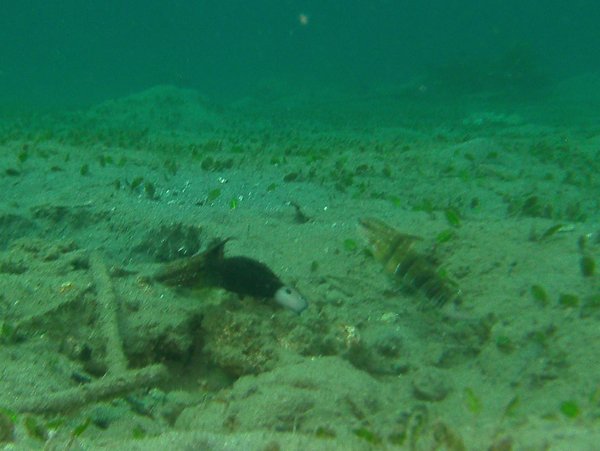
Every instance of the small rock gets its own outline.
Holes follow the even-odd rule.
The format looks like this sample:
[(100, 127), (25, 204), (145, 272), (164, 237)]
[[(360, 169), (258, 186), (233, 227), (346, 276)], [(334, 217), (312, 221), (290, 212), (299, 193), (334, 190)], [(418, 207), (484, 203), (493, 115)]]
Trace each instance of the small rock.
[(412, 381), (413, 387), (413, 392), (415, 397), (420, 400), (433, 402), (442, 401), (446, 397), (450, 390), (450, 386), (447, 374), (433, 368), (426, 368), (418, 371)]

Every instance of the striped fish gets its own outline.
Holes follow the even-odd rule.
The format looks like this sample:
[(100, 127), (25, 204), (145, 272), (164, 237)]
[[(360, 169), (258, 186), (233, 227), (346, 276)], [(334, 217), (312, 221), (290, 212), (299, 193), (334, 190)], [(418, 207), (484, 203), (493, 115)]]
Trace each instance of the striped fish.
[(360, 225), (370, 245), (375, 259), (384, 265), (385, 271), (395, 277), (406, 288), (419, 292), (435, 306), (440, 307), (446, 303), (459, 300), (461, 292), (453, 282), (441, 276), (437, 268), (423, 255), (414, 249), (414, 244), (422, 239), (416, 236), (401, 233), (380, 220), (372, 218), (364, 218), (359, 220)]

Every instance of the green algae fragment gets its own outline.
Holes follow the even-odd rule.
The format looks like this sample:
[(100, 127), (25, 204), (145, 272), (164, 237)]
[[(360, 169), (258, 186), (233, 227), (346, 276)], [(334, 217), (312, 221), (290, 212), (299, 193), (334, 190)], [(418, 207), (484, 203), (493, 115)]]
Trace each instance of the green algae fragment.
[(132, 435), (133, 439), (138, 440), (139, 440), (143, 439), (147, 437), (147, 433), (145, 429), (141, 426), (140, 425), (136, 425), (132, 430)]
[(482, 403), (480, 399), (476, 395), (472, 388), (468, 387), (464, 389), (465, 401), (468, 410), (473, 413), (476, 414), (480, 413), (482, 409)]
[(404, 432), (399, 432), (393, 433), (388, 436), (388, 441), (393, 445), (398, 446), (402, 446), (406, 440), (407, 436), (406, 432), (402, 431)]
[(287, 183), (294, 182), (295, 180), (296, 182), (299, 177), (299, 173), (297, 172), (290, 172), (283, 177), (283, 181)]
[(560, 408), (560, 412), (565, 416), (572, 419), (578, 417), (580, 414), (580, 409), (578, 405), (574, 400), (568, 400), (561, 403)]
[(74, 437), (79, 437), (88, 428), (91, 423), (91, 419), (89, 417), (81, 423), (76, 426), (73, 430), (71, 434)]
[(401, 207), (403, 203), (401, 198), (397, 196), (391, 195), (393, 196), (389, 196), (388, 199), (395, 207)]
[(519, 396), (514, 396), (509, 402), (505, 408), (504, 411), (504, 415), (507, 416), (512, 416), (514, 415), (516, 410), (520, 405), (520, 400)]
[(164, 167), (170, 175), (174, 176), (177, 174), (178, 168), (177, 162), (173, 159), (166, 159), (164, 163)]
[(35, 417), (27, 415), (24, 419), (23, 424), (26, 432), (29, 437), (42, 441), (46, 441), (48, 437), (48, 432), (45, 426), (39, 421)]
[(215, 201), (221, 194), (221, 190), (220, 188), (216, 188), (208, 192), (207, 199), (207, 200), (209, 203)]
[(2, 412), (2, 409), (0, 409), (0, 446), (8, 442), (12, 442), (14, 440), (15, 420), (8, 415)]
[(345, 250), (351, 252), (356, 251), (356, 250), (358, 247), (358, 245), (356, 241), (350, 238), (344, 240), (343, 245)]
[(547, 229), (546, 231), (542, 233), (538, 240), (540, 242), (548, 239), (553, 236), (564, 228), (564, 224), (555, 224)]
[(531, 288), (531, 293), (535, 301), (537, 301), (540, 305), (545, 306), (548, 304), (549, 300), (548, 296), (544, 288), (539, 285), (532, 285)]
[(511, 338), (505, 335), (500, 335), (496, 337), (496, 346), (500, 352), (507, 354), (508, 354), (514, 351), (515, 347), (515, 346)]
[(17, 340), (17, 331), (15, 326), (9, 323), (5, 322), (0, 322), (0, 344), (14, 344)]
[(336, 437), (336, 434), (334, 430), (330, 428), (322, 426), (320, 426), (316, 429), (315, 434), (316, 438), (327, 439), (332, 439)]
[(212, 157), (208, 156), (209, 157), (204, 158), (201, 163), (200, 165), (202, 170), (209, 171), (213, 169), (214, 169), (215, 163), (214, 159)]
[(379, 436), (370, 430), (366, 428), (357, 428), (359, 429), (354, 429), (353, 432), (356, 436), (372, 444), (376, 445), (381, 444), (382, 440)]
[(595, 314), (600, 311), (600, 293), (594, 294), (585, 298), (580, 312), (580, 317), (585, 318), (589, 317)]
[(98, 157), (99, 166), (100, 165), (101, 167), (105, 167), (108, 165), (112, 165), (114, 162), (111, 156), (105, 155), (103, 154)]
[(422, 211), (429, 214), (432, 214), (434, 210), (434, 206), (430, 199), (423, 199), (421, 202), (413, 205), (412, 208), (413, 211)]
[(149, 181), (144, 183), (144, 191), (148, 199), (155, 200), (156, 198), (156, 190), (155, 186), (151, 181), (150, 183)]
[(570, 294), (564, 294), (564, 293), (559, 295), (559, 303), (562, 307), (573, 308), (578, 306), (580, 302), (578, 297), (574, 295)]
[(452, 207), (451, 207), (444, 209), (444, 213), (447, 221), (451, 226), (456, 228), (460, 227), (461, 223), (461, 219), (458, 210)]
[(133, 192), (135, 190), (140, 186), (141, 186), (143, 181), (143, 177), (139, 176), (137, 177), (135, 177), (130, 184), (130, 188)]
[(449, 241), (455, 237), (456, 233), (451, 229), (446, 229), (438, 234), (435, 239), (438, 244), (441, 244)]
[(13, 423), (16, 423), (18, 418), (17, 413), (9, 409), (2, 407), (0, 407), (0, 415), (4, 416)]
[(24, 148), (20, 150), (17, 156), (18, 161), (22, 164), (23, 163), (28, 159), (29, 155), (27, 148), (24, 145)]
[(583, 256), (580, 261), (580, 266), (582, 274), (585, 277), (590, 277), (594, 275), (595, 271), (595, 262), (593, 258), (589, 256)]

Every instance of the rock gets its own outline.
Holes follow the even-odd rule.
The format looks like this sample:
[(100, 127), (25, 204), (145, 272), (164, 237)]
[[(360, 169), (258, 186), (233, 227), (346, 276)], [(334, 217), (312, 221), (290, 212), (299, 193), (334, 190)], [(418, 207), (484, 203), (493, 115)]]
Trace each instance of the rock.
[(429, 367), (418, 370), (412, 380), (413, 389), (413, 393), (416, 398), (420, 400), (434, 402), (442, 401), (447, 396), (451, 389), (447, 374), (434, 368)]

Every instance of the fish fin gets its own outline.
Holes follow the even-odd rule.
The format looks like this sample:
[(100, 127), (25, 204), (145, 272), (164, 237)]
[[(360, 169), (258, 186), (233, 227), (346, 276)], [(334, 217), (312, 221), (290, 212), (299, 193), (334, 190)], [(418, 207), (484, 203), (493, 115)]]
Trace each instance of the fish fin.
[(208, 246), (207, 249), (199, 254), (197, 255), (202, 255), (208, 261), (215, 261), (219, 262), (223, 261), (224, 257), (224, 249), (225, 245), (228, 241), (232, 239), (230, 236), (226, 238), (217, 238), (211, 241)]
[(231, 238), (213, 240), (205, 250), (188, 257), (178, 259), (168, 263), (154, 275), (153, 279), (168, 286), (183, 287), (200, 287), (215, 284), (215, 278), (218, 278), (218, 269), (224, 258), (224, 246)]

